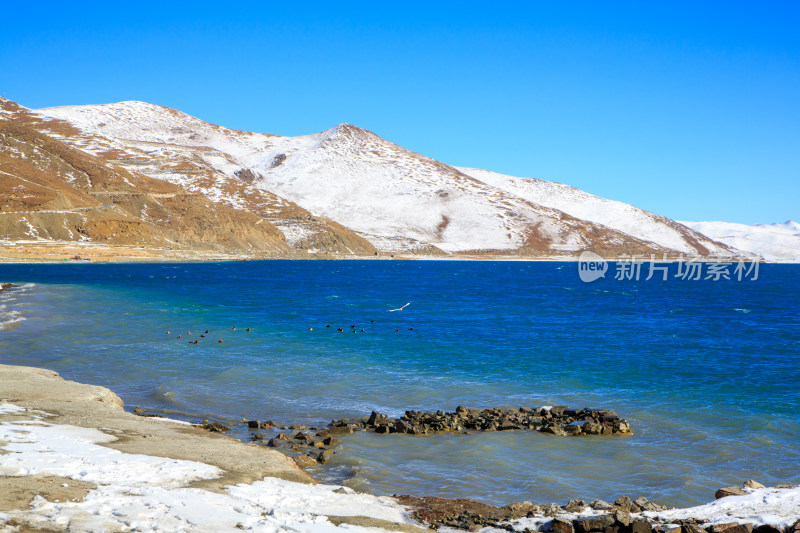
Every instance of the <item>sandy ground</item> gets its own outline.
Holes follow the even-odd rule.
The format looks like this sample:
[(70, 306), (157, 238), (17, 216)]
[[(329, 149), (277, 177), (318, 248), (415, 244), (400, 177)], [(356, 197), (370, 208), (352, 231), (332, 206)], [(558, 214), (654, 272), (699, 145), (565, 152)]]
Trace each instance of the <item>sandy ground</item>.
[(0, 263), (73, 262), (89, 261), (94, 262), (171, 262), (216, 261), (272, 259), (329, 259), (420, 260), (479, 260), (569, 261), (576, 260), (577, 256), (544, 255), (535, 257), (500, 254), (459, 253), (452, 255), (434, 255), (395, 253), (381, 253), (377, 255), (344, 255), (329, 253), (309, 253), (302, 250), (289, 254), (249, 252), (230, 253), (205, 250), (169, 249), (139, 246), (106, 245), (91, 243), (69, 243), (56, 241), (28, 242), (23, 243), (0, 241)]
[[(27, 409), (28, 412), (0, 413), (0, 423), (31, 419), (29, 413), (39, 411), (51, 414), (43, 419), (49, 424), (66, 425), (97, 429), (117, 439), (102, 445), (125, 453), (201, 462), (222, 469), (221, 477), (191, 482), (186, 486), (223, 494), (228, 486), (239, 484), (250, 484), (268, 477), (309, 484), (315, 482), (289, 458), (277, 451), (253, 444), (248, 444), (186, 424), (137, 416), (124, 411), (121, 399), (109, 389), (65, 380), (53, 371), (38, 368), (0, 365), (0, 400)], [(82, 499), (94, 488), (93, 484), (51, 475), (13, 476), (0, 476), (0, 511), (24, 510), (29, 508), (34, 497), (38, 495), (50, 501), (73, 501)], [(338, 522), (394, 530), (422, 531), (414, 526), (356, 516), (335, 518)]]

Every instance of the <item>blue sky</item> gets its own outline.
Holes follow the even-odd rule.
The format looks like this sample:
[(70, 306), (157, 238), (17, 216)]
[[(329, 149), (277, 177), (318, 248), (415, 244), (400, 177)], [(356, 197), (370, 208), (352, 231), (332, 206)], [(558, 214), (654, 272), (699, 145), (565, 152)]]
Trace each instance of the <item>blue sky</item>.
[(748, 223), (800, 220), (800, 2), (437, 2), (307, 2), (301, 7), (265, 2), (194, 3), (145, 2), (118, 3), (64, 2), (9, 3), (3, 6), (0, 39), (0, 94), (30, 108), (140, 100), (173, 107), (208, 121), (232, 128), (286, 135), (313, 134), (345, 121), (356, 124), (400, 145), (448, 163), (564, 182), (603, 197), (621, 200), (678, 220), (721, 220)]

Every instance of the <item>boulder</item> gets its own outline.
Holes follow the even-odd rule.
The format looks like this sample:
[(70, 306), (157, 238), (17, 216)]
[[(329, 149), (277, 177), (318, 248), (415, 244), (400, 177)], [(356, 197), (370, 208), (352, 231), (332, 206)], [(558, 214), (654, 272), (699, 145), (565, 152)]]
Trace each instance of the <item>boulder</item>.
[(583, 424), (571, 424), (565, 427), (564, 430), (568, 435), (576, 436), (574, 435), (579, 435), (583, 432), (582, 428)]
[(590, 435), (598, 435), (602, 433), (603, 425), (597, 422), (589, 421), (591, 422), (586, 422), (583, 426), (583, 433)]
[(631, 529), (631, 533), (651, 533), (652, 529), (651, 524), (645, 520), (639, 519), (634, 519), (630, 525)]
[(643, 511), (660, 511), (665, 509), (661, 506), (653, 503), (649, 501), (644, 497), (639, 497), (633, 502)]
[(641, 510), (638, 505), (637, 505), (626, 496), (624, 496), (617, 499), (614, 505), (620, 509), (630, 512), (636, 513), (641, 512)]
[(619, 509), (614, 512), (613, 515), (615, 522), (619, 525), (627, 527), (631, 524), (631, 516), (629, 512), (625, 510)]
[(713, 525), (706, 530), (710, 533), (752, 533), (753, 529), (752, 524), (746, 523), (747, 524), (731, 523), (726, 523), (720, 524)]
[(340, 426), (334, 426), (328, 429), (329, 434), (350, 434), (354, 432), (353, 426), (347, 424)]
[(771, 525), (760, 525), (753, 530), (753, 533), (785, 533), (781, 529), (775, 526)]
[(738, 496), (747, 494), (742, 488), (735, 486), (731, 486), (718, 489), (715, 494), (715, 498), (719, 499), (730, 496)]
[(316, 461), (321, 464), (324, 464), (328, 462), (334, 453), (332, 450), (323, 450), (316, 456)]
[(743, 488), (756, 489), (767, 488), (762, 484), (754, 480), (750, 479), (751, 480), (746, 480), (743, 484)]
[(681, 533), (706, 533), (704, 529), (695, 524), (683, 524), (682, 526)]
[(561, 427), (557, 425), (551, 423), (544, 426), (539, 430), (542, 433), (551, 434), (561, 436), (566, 436), (567, 432)]
[(532, 502), (528, 501), (522, 502), (514, 502), (506, 506), (506, 508), (512, 515), (516, 517), (523, 516), (532, 511), (536, 506)]
[(305, 468), (319, 464), (316, 459), (310, 456), (306, 455), (299, 455), (294, 457), (294, 460), (300, 468)]
[(570, 500), (564, 508), (568, 512), (572, 513), (581, 511), (587, 507), (586, 501), (580, 500)]
[(597, 510), (612, 510), (613, 506), (605, 501), (599, 500), (592, 500), (589, 505), (592, 509)]
[(583, 517), (573, 520), (573, 526), (576, 533), (589, 533), (590, 531), (599, 532), (604, 531), (606, 527), (610, 527), (614, 525), (615, 521), (614, 517), (611, 515), (601, 515), (597, 516)]
[(545, 504), (542, 508), (542, 513), (546, 516), (554, 516), (558, 514), (562, 511), (561, 507), (554, 503)]
[(682, 529), (681, 526), (669, 525), (661, 525), (652, 529), (656, 533), (681, 533)]
[(550, 523), (550, 530), (554, 533), (574, 533), (573, 525), (571, 521), (561, 518), (555, 517)]
[(388, 416), (377, 412), (373, 410), (371, 414), (367, 421), (367, 425), (371, 426), (382, 425), (388, 423)]

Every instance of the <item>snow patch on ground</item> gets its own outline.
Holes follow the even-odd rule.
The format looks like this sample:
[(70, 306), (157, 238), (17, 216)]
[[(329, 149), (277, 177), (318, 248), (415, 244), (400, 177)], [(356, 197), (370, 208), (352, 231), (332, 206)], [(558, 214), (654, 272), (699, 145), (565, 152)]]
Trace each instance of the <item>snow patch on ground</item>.
[(690, 517), (700, 520), (707, 520), (709, 525), (734, 522), (741, 523), (749, 523), (756, 526), (767, 524), (784, 528), (794, 523), (800, 516), (800, 487), (779, 489), (775, 488), (764, 488), (753, 490), (748, 494), (739, 496), (728, 496), (700, 506), (682, 509), (642, 513), (647, 517), (666, 522), (673, 522)]
[[(351, 490), (333, 486), (304, 484), (269, 478), (247, 485), (230, 486), (225, 494), (184, 487), (190, 481), (217, 477), (222, 473), (215, 467), (197, 462), (123, 453), (100, 445), (116, 439), (98, 430), (46, 423), (36, 417), (24, 421), (0, 422), (0, 448), (7, 453), (0, 454), (0, 475), (12, 476), (50, 474), (97, 484), (82, 501), (51, 502), (37, 496), (28, 510), (0, 512), (0, 523), (14, 519), (39, 527), (62, 528), (72, 531), (131, 530), (164, 531), (256, 531), (273, 532), (289, 530), (321, 532), (369, 530), (353, 526), (336, 527), (325, 515), (370, 517), (400, 522), (409, 522), (405, 510), (392, 499), (355, 493)], [(18, 414), (26, 410), (4, 402), (0, 407), (0, 414)]]
[[(667, 224), (670, 220), (622, 202), (601, 198), (565, 184), (537, 179), (509, 176), (485, 170), (457, 167), (460, 171), (481, 181), (519, 196), (533, 203), (562, 211), (576, 218), (593, 222), (622, 232), (647, 242), (652, 242), (688, 254), (694, 254), (696, 250), (688, 243), (685, 229)], [(726, 253), (723, 249), (709, 242), (702, 243), (714, 253)]]

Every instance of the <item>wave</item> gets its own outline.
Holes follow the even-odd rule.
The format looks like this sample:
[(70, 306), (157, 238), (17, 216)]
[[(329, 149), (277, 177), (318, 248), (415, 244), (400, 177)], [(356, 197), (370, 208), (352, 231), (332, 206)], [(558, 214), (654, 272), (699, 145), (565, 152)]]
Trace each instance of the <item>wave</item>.
[(20, 311), (10, 310), (5, 311), (0, 311), (0, 331), (8, 331), (18, 326), (25, 318)]

